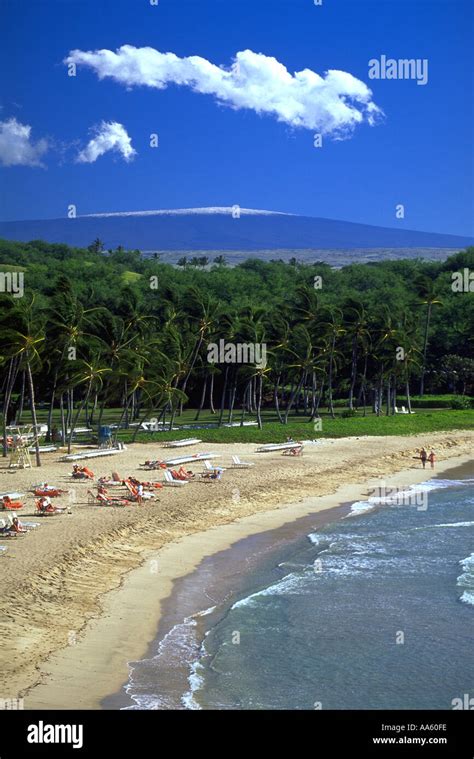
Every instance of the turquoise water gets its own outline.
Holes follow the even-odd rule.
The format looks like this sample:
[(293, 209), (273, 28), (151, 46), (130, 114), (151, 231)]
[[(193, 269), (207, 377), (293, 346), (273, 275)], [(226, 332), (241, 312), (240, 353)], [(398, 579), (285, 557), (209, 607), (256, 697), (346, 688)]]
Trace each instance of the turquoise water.
[[(271, 579), (253, 566), (252, 592), (237, 593), (215, 622), (212, 607), (170, 629), (156, 656), (135, 664), (128, 690), (137, 708), (255, 709), (451, 709), (453, 699), (474, 694), (474, 500), (471, 480), (445, 480), (434, 480), (415, 487), (403, 504), (382, 498), (374, 511), (372, 502), (353, 503), (352, 515), (301, 537), (287, 545), (274, 566)], [(169, 674), (173, 656), (176, 666), (186, 666), (188, 685), (185, 691), (163, 694), (162, 659), (167, 660)]]

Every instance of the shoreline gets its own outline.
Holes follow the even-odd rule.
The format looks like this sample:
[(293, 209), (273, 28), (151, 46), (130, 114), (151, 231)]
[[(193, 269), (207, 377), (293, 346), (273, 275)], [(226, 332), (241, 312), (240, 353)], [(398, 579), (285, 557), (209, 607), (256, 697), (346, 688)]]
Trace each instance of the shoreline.
[[(116, 698), (128, 679), (129, 663), (145, 657), (158, 633), (164, 606), (172, 595), (176, 582), (194, 572), (205, 558), (227, 550), (240, 541), (252, 535), (273, 531), (311, 515), (323, 515), (325, 524), (334, 520), (334, 508), (367, 497), (368, 480), (374, 478), (365, 476), (358, 483), (353, 481), (337, 488), (335, 492), (302, 498), (297, 502), (286, 502), (284, 506), (270, 508), (238, 518), (231, 522), (182, 536), (157, 549), (148, 549), (141, 554), (141, 565), (129, 571), (123, 576), (119, 587), (102, 595), (100, 614), (89, 621), (74, 644), (53, 653), (38, 669), (36, 682), (24, 691), (26, 709), (100, 709), (104, 699)], [(452, 455), (438, 462), (435, 470), (426, 470), (404, 466), (389, 474), (391, 467), (378, 467), (377, 477), (385, 479), (388, 485), (403, 486), (420, 483), (470, 461), (471, 455), (452, 450)]]

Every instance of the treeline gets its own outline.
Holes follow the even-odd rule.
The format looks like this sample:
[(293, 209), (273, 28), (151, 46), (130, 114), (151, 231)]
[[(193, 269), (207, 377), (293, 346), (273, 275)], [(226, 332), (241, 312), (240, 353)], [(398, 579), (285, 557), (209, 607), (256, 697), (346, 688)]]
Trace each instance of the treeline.
[[(462, 395), (473, 393), (472, 337), (474, 324), (473, 293), (452, 290), (453, 272), (474, 271), (474, 249), (468, 249), (439, 264), (417, 260), (350, 265), (338, 271), (323, 263), (305, 264), (251, 259), (234, 267), (227, 267), (223, 256), (206, 268), (190, 266), (183, 260), (178, 268), (124, 249), (103, 252), (97, 241), (86, 250), (36, 241), (27, 244), (0, 241), (0, 271), (3, 288), (22, 283), (22, 292), (1, 293), (0, 337), (1, 393), (4, 426), (20, 417), (26, 403), (34, 408), (37, 401), (48, 403), (50, 428), (54, 409), (59, 409), (63, 436), (71, 441), (76, 420), (86, 411), (90, 423), (100, 425), (106, 408), (121, 406), (123, 424), (153, 416), (171, 425), (185, 405), (201, 410), (208, 407), (222, 423), (255, 414), (260, 425), (262, 408), (272, 405), (282, 424), (296, 410), (314, 420), (325, 405), (333, 415), (335, 399), (346, 398), (349, 414), (371, 405), (376, 413), (393, 413), (398, 393), (410, 399), (410, 393), (453, 392)], [(221, 340), (227, 345), (265, 346), (266, 361), (228, 362), (222, 354), (215, 364), (208, 361), (210, 344), (219, 345)]]

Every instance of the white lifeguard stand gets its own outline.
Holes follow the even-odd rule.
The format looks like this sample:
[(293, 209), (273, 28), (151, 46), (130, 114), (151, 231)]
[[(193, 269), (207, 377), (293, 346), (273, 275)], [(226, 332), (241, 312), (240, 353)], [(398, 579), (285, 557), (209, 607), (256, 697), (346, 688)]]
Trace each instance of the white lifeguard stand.
[(24, 427), (10, 428), (12, 432), (12, 446), (11, 450), (9, 468), (19, 468), (17, 469), (31, 468), (31, 462), (29, 449), (31, 445), (31, 440), (33, 427)]

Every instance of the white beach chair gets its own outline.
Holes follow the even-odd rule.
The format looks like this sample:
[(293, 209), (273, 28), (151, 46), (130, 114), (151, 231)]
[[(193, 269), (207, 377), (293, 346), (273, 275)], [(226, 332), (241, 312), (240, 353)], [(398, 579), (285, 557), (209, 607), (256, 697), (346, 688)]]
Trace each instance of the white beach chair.
[(170, 471), (166, 470), (164, 474), (165, 479), (163, 483), (166, 486), (176, 487), (180, 487), (189, 484), (189, 481), (185, 480), (178, 480), (174, 479)]
[(222, 472), (225, 471), (225, 468), (215, 465), (212, 464), (210, 460), (205, 460), (204, 463), (204, 471), (211, 472), (217, 470)]
[(246, 462), (241, 461), (239, 457), (240, 456), (233, 455), (232, 458), (233, 464), (233, 468), (250, 468), (254, 466), (254, 463)]

